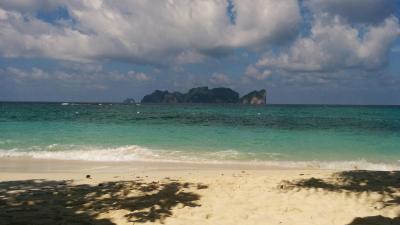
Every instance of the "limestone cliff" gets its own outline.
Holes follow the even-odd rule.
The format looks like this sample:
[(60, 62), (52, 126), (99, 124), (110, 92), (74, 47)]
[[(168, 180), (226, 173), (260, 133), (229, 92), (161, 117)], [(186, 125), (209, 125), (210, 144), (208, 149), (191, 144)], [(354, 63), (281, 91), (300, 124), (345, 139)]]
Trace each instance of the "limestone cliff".
[(243, 104), (247, 104), (262, 105), (266, 104), (266, 90), (263, 89), (259, 91), (253, 91), (247, 94), (240, 98), (240, 103)]

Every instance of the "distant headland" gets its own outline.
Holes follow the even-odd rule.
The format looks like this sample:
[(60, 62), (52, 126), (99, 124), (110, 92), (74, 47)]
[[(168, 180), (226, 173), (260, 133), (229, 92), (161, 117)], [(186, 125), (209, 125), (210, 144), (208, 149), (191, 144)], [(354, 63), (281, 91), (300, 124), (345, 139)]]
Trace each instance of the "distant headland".
[[(166, 91), (156, 90), (152, 93), (144, 96), (140, 103), (162, 103), (167, 104), (190, 103), (218, 103), (247, 104), (262, 105), (266, 104), (266, 90), (253, 91), (241, 97), (240, 98), (239, 93), (229, 88), (222, 87), (209, 89), (208, 87), (199, 87), (190, 89), (187, 93), (173, 92)], [(130, 101), (124, 100), (125, 103), (132, 102)]]

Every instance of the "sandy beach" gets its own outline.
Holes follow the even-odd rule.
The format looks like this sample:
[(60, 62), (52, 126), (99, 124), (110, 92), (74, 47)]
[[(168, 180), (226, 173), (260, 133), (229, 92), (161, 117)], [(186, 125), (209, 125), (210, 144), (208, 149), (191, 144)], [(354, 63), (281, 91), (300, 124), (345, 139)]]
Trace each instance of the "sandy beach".
[(400, 225), (400, 0), (116, 0), (0, 0), (0, 225), (265, 225)]
[(400, 224), (399, 190), (400, 186), (400, 174), (396, 172), (312, 170), (249, 167), (243, 168), (232, 165), (211, 165), (143, 163), (114, 163), (44, 160), (14, 159), (2, 159), (0, 165), (0, 224), (119, 224), (261, 224), (276, 225), (281, 224), (296, 225), (379, 225)]

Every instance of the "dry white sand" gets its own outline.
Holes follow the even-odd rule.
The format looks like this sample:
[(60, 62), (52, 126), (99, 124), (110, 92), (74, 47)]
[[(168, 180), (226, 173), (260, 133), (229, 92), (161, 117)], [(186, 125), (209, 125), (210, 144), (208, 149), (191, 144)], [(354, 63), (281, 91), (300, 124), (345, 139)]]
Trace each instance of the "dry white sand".
[(7, 224), (159, 224), (205, 225), (256, 224), (275, 225), (379, 225), (400, 224), (400, 174), (396, 172), (351, 171), (345, 172), (322, 170), (303, 170), (268, 168), (241, 168), (233, 166), (144, 163), (99, 163), (9, 159), (0, 161), (0, 225)]

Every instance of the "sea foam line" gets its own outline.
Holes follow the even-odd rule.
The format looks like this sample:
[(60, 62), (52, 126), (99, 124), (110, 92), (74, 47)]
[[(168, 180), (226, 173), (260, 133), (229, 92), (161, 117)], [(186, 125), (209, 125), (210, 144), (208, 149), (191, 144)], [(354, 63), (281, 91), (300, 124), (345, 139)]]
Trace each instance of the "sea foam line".
[(301, 161), (279, 160), (275, 158), (281, 154), (277, 153), (263, 153), (270, 154), (271, 160), (260, 160), (256, 159), (250, 160), (240, 160), (240, 154), (246, 154), (253, 155), (256, 153), (244, 153), (233, 150), (228, 150), (213, 152), (199, 153), (180, 151), (162, 150), (152, 149), (135, 145), (122, 146), (113, 148), (101, 148), (90, 146), (80, 146), (68, 145), (64, 146), (53, 144), (43, 148), (36, 146), (24, 150), (18, 149), (0, 150), (0, 158), (4, 158), (27, 157), (33, 159), (70, 160), (108, 162), (127, 162), (131, 161), (154, 162), (188, 163), (197, 164), (241, 165), (287, 168), (310, 169), (355, 170), (353, 169), (368, 170), (376, 170), (385, 171), (400, 170), (400, 163), (373, 163), (363, 159), (352, 161)]

